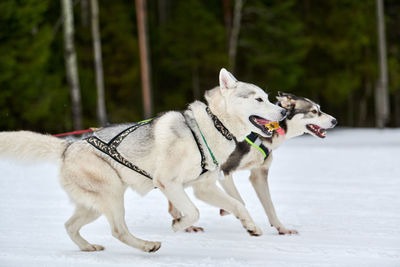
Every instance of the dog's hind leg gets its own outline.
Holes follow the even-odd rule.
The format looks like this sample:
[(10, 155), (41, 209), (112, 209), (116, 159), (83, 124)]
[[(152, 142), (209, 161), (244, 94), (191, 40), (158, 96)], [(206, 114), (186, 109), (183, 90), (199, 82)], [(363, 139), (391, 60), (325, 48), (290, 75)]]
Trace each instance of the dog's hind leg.
[[(160, 248), (161, 243), (142, 240), (135, 237), (129, 232), (125, 222), (124, 195), (127, 185), (113, 166), (103, 159), (90, 151), (86, 153), (84, 149), (78, 149), (74, 152), (72, 147), (67, 154), (61, 167), (60, 180), (61, 184), (72, 200), (79, 205), (93, 208), (97, 213), (105, 215), (111, 227), (112, 235), (124, 243), (135, 248), (148, 252), (155, 252)], [(74, 216), (68, 221), (66, 225), (72, 239), (79, 247), (87, 245), (86, 241), (77, 234), (80, 227), (85, 224), (98, 217), (98, 214), (93, 213), (88, 218), (82, 219), (79, 215), (82, 210), (78, 210)]]
[(224, 192), (216, 185), (215, 180), (208, 181), (202, 181), (195, 184), (193, 186), (195, 196), (201, 200), (209, 204), (228, 211), (234, 214), (241, 222), (244, 228), (248, 231), (250, 235), (254, 236), (258, 236), (262, 235), (262, 231), (253, 221), (244, 205), (237, 200), (231, 197)]
[(270, 224), (278, 230), (279, 234), (297, 234), (299, 233), (295, 230), (286, 229), (283, 225), (279, 220), (276, 213), (270, 194), (268, 183), (268, 168), (261, 167), (261, 168), (251, 170), (251, 174), (250, 179), (252, 185), (255, 190), (260, 201), (268, 217)]
[(130, 233), (126, 224), (125, 220), (124, 197), (123, 196), (123, 191), (122, 194), (118, 194), (103, 200), (105, 201), (104, 208), (103, 212), (110, 224), (113, 236), (122, 242), (130, 246), (141, 250), (147, 252), (156, 252), (161, 246), (161, 242), (155, 242), (143, 240), (135, 237)]
[(104, 248), (102, 245), (91, 244), (81, 236), (79, 232), (82, 227), (87, 224), (97, 219), (100, 215), (100, 213), (91, 209), (86, 208), (80, 205), (77, 205), (76, 209), (73, 215), (65, 224), (66, 229), (68, 234), (73, 242), (79, 246), (82, 251), (94, 251), (103, 250)]

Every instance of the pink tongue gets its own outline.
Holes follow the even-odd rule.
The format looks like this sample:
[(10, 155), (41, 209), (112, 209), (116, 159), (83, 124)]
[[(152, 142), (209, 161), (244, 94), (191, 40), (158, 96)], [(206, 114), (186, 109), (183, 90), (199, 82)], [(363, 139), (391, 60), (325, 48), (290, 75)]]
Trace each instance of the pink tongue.
[(256, 119), (258, 124), (264, 125), (270, 123), (271, 121), (263, 119), (260, 119), (258, 118)]
[(285, 133), (285, 131), (281, 128), (279, 128), (275, 131), (280, 135), (284, 135)]

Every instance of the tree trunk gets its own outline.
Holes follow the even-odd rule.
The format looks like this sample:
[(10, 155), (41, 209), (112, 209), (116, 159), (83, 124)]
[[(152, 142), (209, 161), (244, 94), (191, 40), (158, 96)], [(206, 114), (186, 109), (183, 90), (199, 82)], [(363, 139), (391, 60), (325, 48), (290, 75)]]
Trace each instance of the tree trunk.
[(198, 66), (192, 66), (192, 83), (193, 95), (194, 99), (200, 99), (200, 84), (199, 79)]
[(400, 127), (400, 89), (397, 89), (394, 93), (394, 104), (395, 102), (394, 109), (395, 117), (394, 122), (394, 126), (396, 127)]
[(147, 35), (146, 10), (146, 0), (136, 0), (137, 25), (138, 30), (139, 44), (140, 53), (141, 71), (142, 88), (143, 102), (144, 114), (145, 118), (151, 117), (153, 112), (152, 110), (151, 91), (151, 75), (150, 71), (149, 48)]
[(167, 20), (167, 14), (168, 4), (167, 0), (158, 0), (158, 10), (159, 24), (165, 24)]
[(351, 127), (355, 126), (354, 125), (354, 107), (353, 94), (351, 94), (348, 98), (348, 103), (347, 120), (347, 125)]
[(229, 50), (230, 37), (231, 33), (232, 21), (231, 2), (231, 0), (222, 0), (223, 4), (224, 21), (226, 33), (227, 46)]
[(104, 90), (105, 92), (104, 86), (103, 69), (101, 49), (101, 44), (99, 26), (99, 13), (98, 0), (91, 0), (91, 23), (93, 44), (94, 56), (94, 64), (96, 76), (97, 96), (97, 117), (98, 121), (101, 126), (105, 126), (107, 123), (107, 119), (105, 101)]
[(67, 80), (70, 88), (72, 107), (73, 125), (74, 129), (82, 129), (81, 99), (79, 82), (78, 73), (77, 61), (75, 49), (74, 44), (74, 27), (73, 12), (71, 0), (61, 0), (61, 4), (63, 17), (64, 41), (64, 53), (66, 66)]
[(88, 25), (88, 0), (81, 0), (81, 22), (84, 27), (87, 27)]
[(362, 94), (361, 95), (359, 106), (359, 110), (358, 125), (360, 127), (364, 127), (369, 126), (367, 121), (368, 113), (368, 100), (371, 94), (372, 90), (372, 85), (369, 79), (367, 77), (364, 82), (365, 92)]
[(387, 59), (386, 50), (386, 39), (385, 34), (384, 15), (384, 11), (383, 0), (376, 0), (377, 10), (377, 17), (378, 39), (378, 46), (379, 64), (379, 68), (380, 72), (375, 91), (375, 103), (376, 125), (379, 128), (383, 128), (389, 119), (389, 107), (388, 84)]
[(241, 14), (242, 10), (243, 2), (242, 0), (235, 0), (234, 12), (233, 19), (233, 23), (230, 37), (229, 46), (229, 60), (230, 70), (233, 74), (235, 70), (235, 64), (237, 48), (238, 38), (240, 30), (241, 22)]

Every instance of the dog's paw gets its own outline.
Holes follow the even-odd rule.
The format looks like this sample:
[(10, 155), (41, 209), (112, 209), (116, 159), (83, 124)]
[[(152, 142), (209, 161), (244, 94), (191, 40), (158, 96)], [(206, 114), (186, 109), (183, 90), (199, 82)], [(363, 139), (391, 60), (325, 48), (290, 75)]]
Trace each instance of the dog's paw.
[(100, 245), (94, 244), (90, 244), (82, 248), (81, 249), (81, 250), (86, 252), (99, 251), (104, 250), (104, 247)]
[(161, 242), (158, 242), (146, 241), (145, 245), (142, 248), (143, 251), (146, 252), (152, 253), (155, 252), (160, 249), (161, 245)]
[(193, 226), (191, 226), (187, 228), (186, 227), (185, 232), (191, 233), (194, 232), (204, 232), (204, 229), (201, 227)]
[(247, 225), (245, 226), (247, 227), (245, 227), (247, 231), (250, 235), (251, 236), (261, 236), (262, 234), (262, 232), (260, 228), (256, 225), (252, 223)]
[(172, 225), (171, 225), (174, 232), (176, 232), (180, 230), (181, 230), (180, 224), (181, 218), (176, 218), (178, 219), (173, 219), (172, 221)]
[(223, 209), (220, 209), (220, 216), (225, 216), (231, 214), (229, 212)]
[(176, 231), (184, 230), (188, 227), (192, 226), (198, 219), (197, 217), (192, 217), (184, 216), (177, 219), (174, 219), (172, 222), (172, 227), (173, 231), (178, 232)]
[(187, 224), (184, 223), (183, 218), (184, 217), (179, 217), (181, 218), (173, 219), (172, 224), (172, 228), (174, 232), (180, 231), (181, 230), (185, 230), (185, 227), (187, 227)]
[(298, 231), (293, 229), (287, 229), (284, 227), (276, 227), (276, 228), (278, 231), (280, 235), (291, 235), (298, 234)]

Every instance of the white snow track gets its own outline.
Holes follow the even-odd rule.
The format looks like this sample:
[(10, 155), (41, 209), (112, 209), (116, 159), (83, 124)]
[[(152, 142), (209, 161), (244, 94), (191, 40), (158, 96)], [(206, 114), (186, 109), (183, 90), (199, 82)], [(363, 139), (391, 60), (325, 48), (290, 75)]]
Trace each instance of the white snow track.
[(328, 132), (327, 138), (323, 140), (308, 136), (290, 140), (274, 153), (274, 160), (270, 174), (270, 188), (278, 216), (285, 226), (298, 230), (300, 234), (293, 236), (280, 236), (268, 223), (267, 218), (247, 178), (249, 172), (240, 172), (235, 175), (238, 187), (255, 222), (262, 228), (264, 235), (260, 237), (250, 237), (235, 218), (231, 216), (219, 217), (219, 210), (196, 200), (201, 216), (200, 221), (196, 224), (205, 228), (205, 233), (173, 233), (166, 199), (156, 190), (143, 198), (128, 189), (125, 202), (127, 223), (132, 232), (138, 237), (163, 242), (161, 249), (152, 255), (131, 248), (114, 239), (104, 217), (84, 227), (80, 233), (90, 242), (105, 246), (105, 251), (95, 252), (81, 252), (69, 238), (64, 228), (64, 223), (72, 214), (73, 208), (57, 181), (57, 166), (50, 164), (27, 165), (14, 160), (0, 159), (0, 266), (146, 266), (216, 266), (220, 267), (245, 266), (400, 266), (400, 129), (375, 130), (371, 129), (340, 129)]

